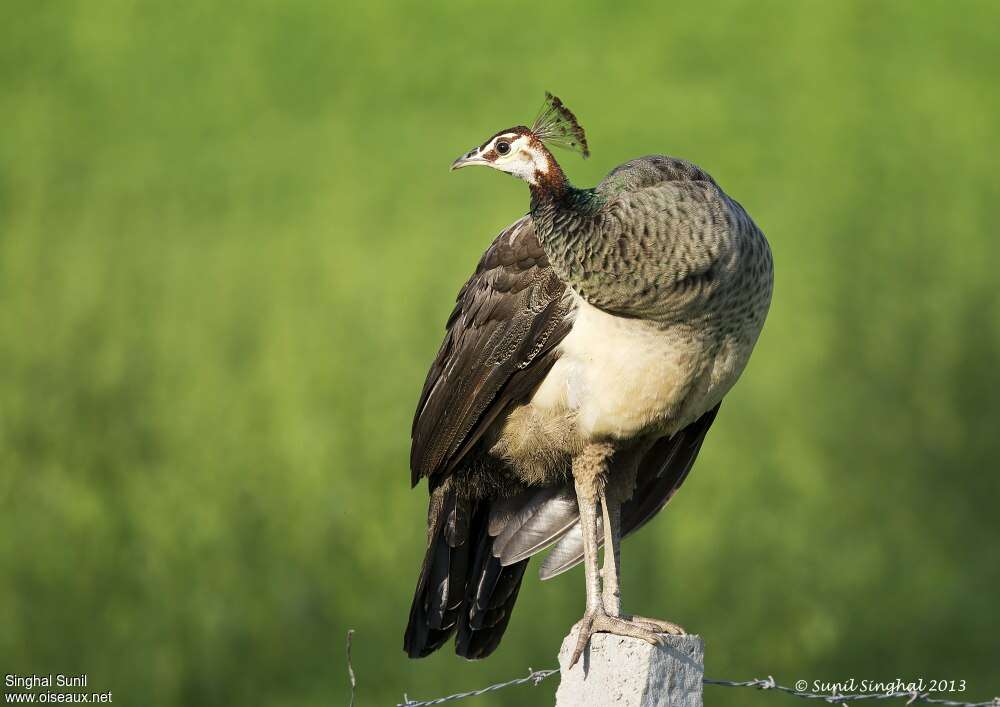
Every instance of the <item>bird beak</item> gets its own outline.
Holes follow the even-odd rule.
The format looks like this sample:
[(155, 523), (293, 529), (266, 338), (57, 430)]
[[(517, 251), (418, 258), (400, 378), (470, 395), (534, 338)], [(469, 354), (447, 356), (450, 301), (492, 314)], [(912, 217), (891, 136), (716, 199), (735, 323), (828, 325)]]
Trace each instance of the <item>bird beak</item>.
[(479, 152), (478, 148), (475, 148), (464, 155), (455, 160), (452, 164), (450, 170), (453, 171), (467, 166), (478, 165), (489, 165), (488, 161), (479, 156), (478, 152)]

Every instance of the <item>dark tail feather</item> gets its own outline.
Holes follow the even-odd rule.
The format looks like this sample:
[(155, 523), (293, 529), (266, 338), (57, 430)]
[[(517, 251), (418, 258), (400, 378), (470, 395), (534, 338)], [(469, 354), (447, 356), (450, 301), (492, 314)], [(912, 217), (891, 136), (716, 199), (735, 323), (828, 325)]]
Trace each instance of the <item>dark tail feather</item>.
[(411, 607), (408, 625), (404, 637), (404, 649), (411, 659), (425, 657), (445, 644), (457, 627), (456, 653), (471, 660), (486, 657), (497, 647), (508, 623), (528, 560), (504, 568), (492, 554), (492, 539), (488, 533), (489, 510), (486, 503), (475, 504), (459, 498), (457, 494), (441, 486), (432, 494), (429, 513), (430, 539)]
[(466, 606), (460, 614), (456, 642), (456, 654), (469, 659), (479, 659), (487, 657), (496, 649), (508, 625), (528, 561), (524, 560), (505, 567), (492, 553), (492, 540), (487, 531), (489, 513), (483, 513), (474, 565), (469, 577), (466, 598)]
[(432, 493), (428, 515), (428, 545), (412, 602), (408, 624), (404, 637), (404, 649), (411, 658), (425, 657), (442, 646), (449, 639), (455, 628), (464, 598), (469, 559), (469, 504), (442, 485)]

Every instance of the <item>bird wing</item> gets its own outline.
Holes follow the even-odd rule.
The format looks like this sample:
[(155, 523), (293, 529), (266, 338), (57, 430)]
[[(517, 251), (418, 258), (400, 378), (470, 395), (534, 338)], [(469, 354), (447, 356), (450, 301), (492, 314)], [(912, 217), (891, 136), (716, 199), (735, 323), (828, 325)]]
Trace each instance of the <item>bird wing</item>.
[(638, 530), (663, 508), (684, 482), (694, 463), (710, 427), (713, 423), (720, 407), (720, 403), (673, 436), (659, 440), (646, 454), (640, 464), (636, 481), (636, 489), (631, 499), (622, 505), (622, 538)]
[[(682, 484), (693, 465), (708, 431), (714, 421), (721, 403), (675, 434), (658, 440), (641, 460), (632, 497), (622, 505), (621, 514), (622, 539), (640, 528), (662, 509)], [(548, 579), (572, 568), (583, 559), (583, 541), (581, 527), (576, 523), (561, 538), (545, 559), (540, 570), (540, 579)], [(603, 530), (599, 522), (599, 537)]]
[(423, 477), (451, 471), (509, 404), (528, 398), (556, 361), (555, 347), (570, 329), (571, 301), (565, 296), (566, 288), (552, 270), (538, 240), (531, 216), (525, 216), (504, 230), (487, 249), (474, 274), (459, 292), (457, 303), (447, 323), (445, 338), (428, 374), (417, 407), (412, 429), (411, 480), (414, 485)]

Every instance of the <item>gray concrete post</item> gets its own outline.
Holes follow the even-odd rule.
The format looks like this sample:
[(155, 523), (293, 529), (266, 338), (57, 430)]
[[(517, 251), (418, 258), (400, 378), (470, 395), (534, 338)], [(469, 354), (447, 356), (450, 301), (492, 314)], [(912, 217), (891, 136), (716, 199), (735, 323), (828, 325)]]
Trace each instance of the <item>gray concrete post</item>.
[(559, 654), (561, 680), (556, 696), (556, 707), (703, 707), (704, 645), (700, 636), (666, 636), (666, 644), (658, 647), (641, 640), (606, 634), (595, 634), (577, 664), (570, 670), (568, 664), (577, 640), (575, 628), (564, 641)]

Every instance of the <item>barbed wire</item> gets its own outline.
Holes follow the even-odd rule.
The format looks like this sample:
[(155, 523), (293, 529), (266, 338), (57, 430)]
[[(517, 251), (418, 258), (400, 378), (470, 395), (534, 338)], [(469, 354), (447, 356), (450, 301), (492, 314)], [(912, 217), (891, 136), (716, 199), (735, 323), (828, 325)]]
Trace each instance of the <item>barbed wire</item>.
[[(819, 699), (831, 704), (842, 704), (855, 701), (905, 699), (907, 705), (922, 703), (940, 705), (947, 707), (1000, 707), (1000, 696), (981, 702), (964, 702), (931, 697), (931, 693), (914, 690), (871, 693), (859, 693), (847, 694), (810, 692), (778, 684), (772, 675), (765, 679), (757, 678), (744, 681), (722, 680), (703, 678), (703, 685), (778, 691), (803, 699)], [(403, 701), (395, 707), (428, 707), (479, 696), (511, 687), (529, 684), (536, 686), (548, 678), (559, 673), (559, 668), (536, 671), (530, 668), (527, 676), (493, 684), (479, 689), (461, 692), (428, 700), (412, 700), (404, 692)], [(354, 630), (350, 629), (347, 634), (346, 658), (351, 688), (351, 707), (355, 702), (356, 680), (351, 657), (351, 643)]]
[(930, 697), (930, 693), (915, 690), (873, 693), (856, 693), (846, 694), (809, 692), (777, 684), (772, 675), (765, 679), (756, 679), (745, 681), (716, 680), (704, 678), (703, 684), (730, 687), (749, 687), (764, 690), (776, 690), (804, 699), (820, 699), (832, 704), (841, 704), (854, 701), (873, 700), (906, 699), (906, 705), (921, 703), (943, 705), (950, 707), (1000, 707), (1000, 697), (994, 697), (991, 701), (970, 703)]
[(479, 696), (490, 692), (528, 683), (538, 684), (547, 678), (560, 672), (559, 668), (549, 670), (533, 671), (529, 667), (529, 676), (513, 679), (505, 682), (492, 685), (476, 690), (458, 693), (426, 701), (412, 701), (404, 693), (404, 702), (398, 703), (396, 707), (428, 707), (462, 699)]
[[(831, 704), (841, 704), (854, 701), (898, 699), (906, 699), (905, 705), (920, 703), (942, 705), (948, 707), (1000, 707), (1000, 697), (995, 697), (990, 701), (971, 703), (930, 697), (930, 693), (922, 693), (916, 690), (891, 692), (857, 694), (815, 693), (777, 684), (772, 675), (765, 679), (755, 679), (744, 681), (719, 680), (704, 678), (702, 684), (726, 687), (741, 687), (780, 691), (802, 699), (819, 699)], [(534, 672), (529, 668), (529, 676), (494, 684), (477, 690), (462, 692), (426, 701), (411, 700), (404, 693), (404, 700), (395, 707), (429, 707), (463, 699), (480, 696), (490, 692), (529, 683), (537, 685), (547, 678), (560, 672), (559, 668)]]

